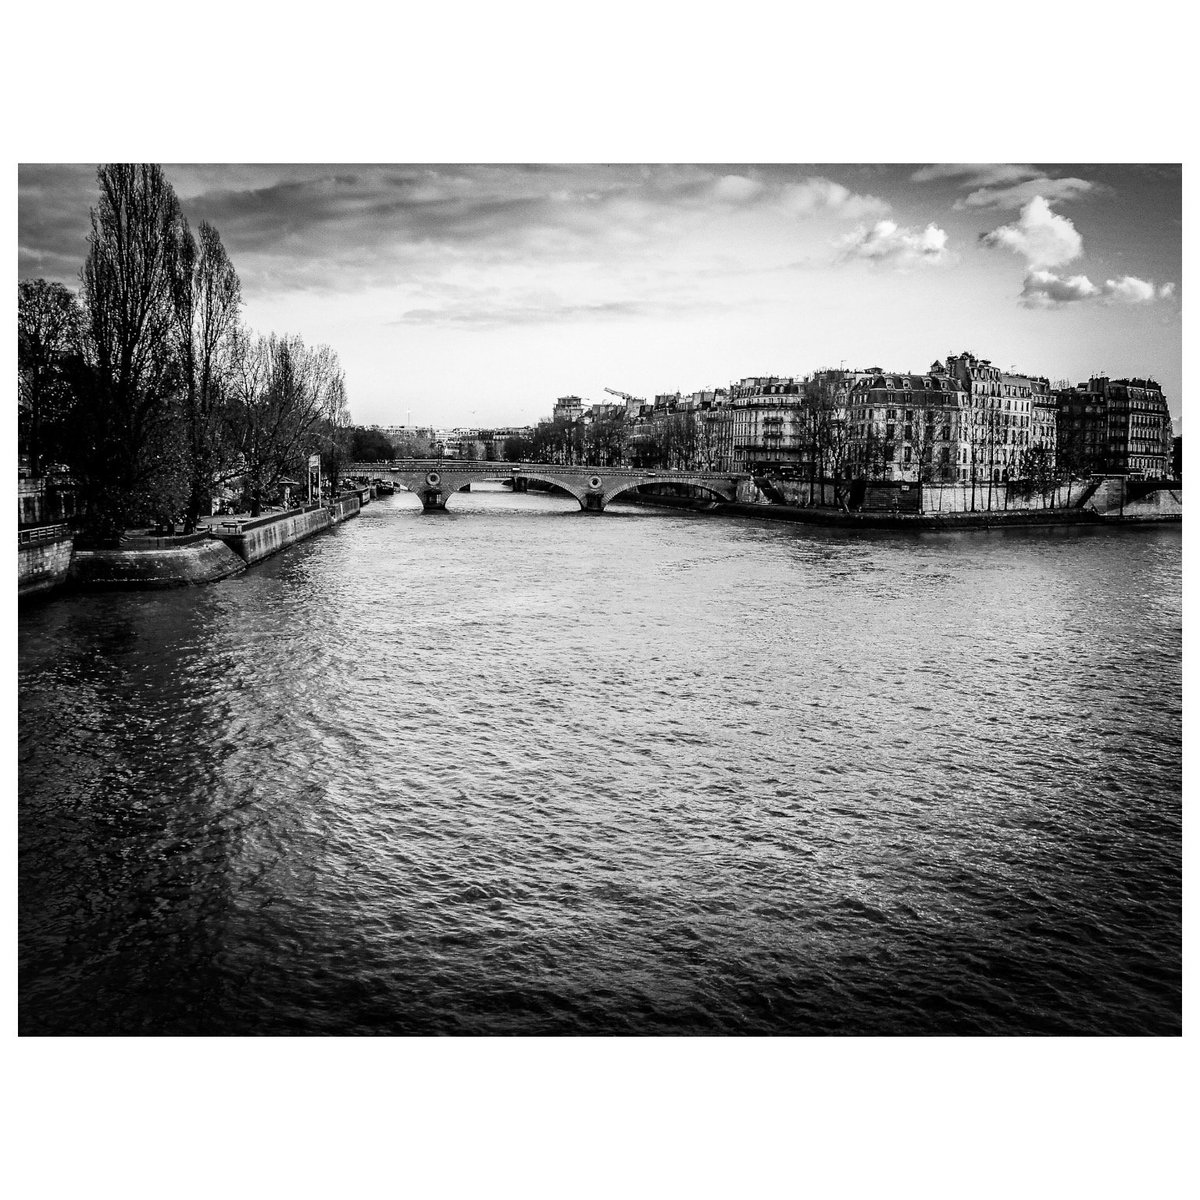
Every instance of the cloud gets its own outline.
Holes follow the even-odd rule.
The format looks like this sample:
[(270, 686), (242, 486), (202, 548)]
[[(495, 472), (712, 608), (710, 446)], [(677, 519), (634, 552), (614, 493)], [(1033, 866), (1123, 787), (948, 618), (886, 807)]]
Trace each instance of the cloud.
[(945, 179), (958, 180), (963, 186), (982, 187), (1010, 184), (1036, 177), (1044, 173), (1032, 166), (1011, 164), (934, 164), (919, 168), (910, 176), (914, 182), (932, 182)]
[(1104, 295), (1113, 299), (1129, 303), (1141, 304), (1170, 298), (1174, 294), (1175, 284), (1169, 283), (1158, 286), (1152, 281), (1146, 281), (1136, 277), (1126, 275), (1117, 280), (1107, 280), (1103, 286)]
[(653, 306), (631, 301), (614, 301), (594, 304), (560, 304), (538, 303), (477, 306), (470, 303), (439, 308), (418, 308), (405, 311), (398, 320), (388, 323), (392, 325), (439, 325), (485, 327), (498, 327), (608, 318), (636, 317), (649, 315)]
[(899, 226), (893, 220), (880, 220), (869, 228), (861, 226), (851, 233), (837, 240), (841, 260), (859, 259), (902, 266), (917, 264), (936, 265), (946, 260), (947, 233), (931, 222), (922, 232)]
[(1047, 271), (1032, 270), (1026, 275), (1019, 303), (1026, 307), (1035, 308), (1057, 307), (1065, 304), (1090, 299), (1100, 294), (1100, 290), (1084, 275), (1063, 278)]
[(18, 170), (18, 275), (20, 279), (41, 277), (62, 282), (72, 289), (78, 288), (80, 269), (87, 251), (86, 237), (90, 232), (89, 211), (98, 201), (96, 167), (86, 165), (55, 166), (41, 165), (21, 165)]
[(955, 210), (978, 209), (1017, 209), (1039, 196), (1048, 202), (1069, 202), (1096, 191), (1100, 185), (1075, 177), (1055, 178), (1041, 176), (1003, 187), (984, 187), (956, 200), (953, 206)]
[(1022, 208), (1018, 221), (998, 228), (980, 236), (980, 242), (991, 248), (1006, 248), (1025, 257), (1029, 268), (1035, 270), (1059, 266), (1082, 255), (1082, 239), (1070, 219), (1054, 213), (1043, 196), (1035, 196)]
[(723, 202), (742, 203), (755, 199), (762, 194), (765, 185), (761, 181), (741, 175), (724, 175), (714, 182), (712, 194), (715, 199)]
[(405, 310), (398, 319), (386, 323), (391, 326), (422, 325), (481, 328), (496, 328), (634, 318), (669, 318), (695, 311), (708, 312), (738, 308), (731, 304), (699, 298), (659, 298), (640, 300), (607, 300), (592, 302), (571, 302), (544, 290), (515, 290), (507, 293), (497, 289), (486, 289), (478, 296), (464, 294), (461, 299)]
[(855, 194), (842, 185), (824, 177), (814, 176), (793, 184), (785, 184), (780, 188), (778, 202), (784, 210), (798, 217), (807, 217), (825, 213), (855, 219), (884, 214), (891, 210), (887, 202), (875, 196)]
[(1048, 271), (1032, 270), (1027, 273), (1019, 302), (1028, 308), (1057, 308), (1070, 303), (1093, 300), (1104, 303), (1146, 304), (1170, 298), (1176, 289), (1173, 283), (1161, 285), (1128, 275), (1116, 280), (1109, 280), (1097, 287), (1084, 274), (1065, 278)]
[(1027, 164), (940, 164), (918, 168), (911, 177), (916, 182), (954, 181), (960, 186), (974, 188), (969, 194), (954, 201), (953, 208), (959, 211), (975, 209), (1018, 209), (1037, 196), (1056, 203), (1068, 202), (1093, 193), (1107, 190), (1101, 185), (1076, 177), (1058, 178), (1043, 169)]

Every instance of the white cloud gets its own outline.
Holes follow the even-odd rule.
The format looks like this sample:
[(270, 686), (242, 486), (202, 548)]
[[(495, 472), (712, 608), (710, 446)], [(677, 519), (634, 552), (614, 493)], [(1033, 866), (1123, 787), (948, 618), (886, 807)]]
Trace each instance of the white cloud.
[(932, 223), (920, 231), (898, 226), (893, 220), (880, 220), (869, 228), (862, 226), (836, 241), (842, 259), (860, 258), (879, 263), (887, 262), (902, 266), (918, 263), (935, 265), (946, 260), (947, 233)]
[(1032, 165), (1004, 164), (939, 164), (921, 167), (912, 174), (914, 182), (952, 181), (964, 188), (974, 188), (969, 194), (956, 200), (953, 206), (955, 210), (986, 209), (1018, 209), (1038, 195), (1051, 202), (1066, 202), (1103, 188), (1099, 185), (1077, 177), (1057, 178)]
[(725, 175), (716, 181), (713, 187), (713, 196), (716, 200), (732, 203), (740, 203), (752, 200), (762, 193), (764, 186), (762, 182), (742, 175)]
[(1048, 202), (1064, 202), (1076, 199), (1093, 191), (1097, 185), (1085, 180), (1073, 177), (1055, 179), (1044, 176), (1001, 187), (982, 187), (955, 201), (953, 206), (956, 210), (989, 208), (1000, 209), (1017, 209), (1039, 196)]
[(1029, 165), (1005, 164), (934, 164), (919, 168), (911, 177), (916, 182), (929, 182), (945, 179), (960, 179), (963, 186), (984, 187), (1014, 183), (1039, 176), (1043, 173)]
[(1090, 299), (1100, 294), (1100, 290), (1084, 275), (1080, 275), (1064, 278), (1048, 271), (1032, 270), (1026, 275), (1020, 301), (1023, 306), (1034, 308), (1058, 307), (1063, 304)]
[(1105, 303), (1145, 304), (1168, 298), (1174, 294), (1175, 286), (1171, 283), (1158, 286), (1153, 282), (1126, 275), (1117, 280), (1108, 280), (1098, 287), (1084, 275), (1062, 277), (1052, 272), (1041, 270), (1030, 270), (1026, 275), (1020, 301), (1023, 306), (1033, 308), (1052, 308), (1075, 302), (1093, 300)]
[(1070, 219), (1054, 213), (1043, 196), (1034, 196), (1021, 210), (1020, 217), (1015, 223), (1002, 226), (980, 237), (984, 245), (1009, 249), (1025, 257), (1031, 271), (1058, 266), (1077, 258), (1082, 254), (1082, 239)]
[(1107, 280), (1103, 286), (1104, 293), (1108, 297), (1122, 302), (1140, 304), (1168, 298), (1174, 293), (1175, 285), (1170, 283), (1159, 286), (1152, 281), (1148, 281), (1132, 276), (1126, 275), (1117, 280)]
[(842, 185), (823, 177), (811, 177), (794, 184), (788, 184), (781, 188), (779, 198), (780, 205), (792, 215), (806, 217), (825, 212), (855, 220), (885, 213), (891, 209), (887, 202), (875, 196), (855, 194)]
[(1117, 280), (1107, 280), (1104, 286), (1106, 295), (1128, 303), (1146, 303), (1155, 299), (1157, 289), (1153, 283), (1131, 276), (1124, 276)]

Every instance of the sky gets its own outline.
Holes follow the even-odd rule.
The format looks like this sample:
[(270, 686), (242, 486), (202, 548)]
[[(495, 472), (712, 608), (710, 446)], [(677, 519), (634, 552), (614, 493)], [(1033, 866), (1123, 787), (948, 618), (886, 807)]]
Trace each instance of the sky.
[[(357, 424), (461, 426), (525, 425), (548, 415), (560, 394), (609, 401), (605, 386), (642, 396), (723, 386), (748, 374), (801, 374), (828, 367), (918, 371), (966, 349), (1002, 367), (1078, 383), (1093, 374), (1155, 377), (1163, 386), (1174, 417), (1181, 418), (1182, 338), (1181, 309), (1182, 191), (1179, 165), (982, 164), (884, 165), (163, 165), (193, 228), (205, 219), (217, 228), (242, 281), (245, 321), (258, 332), (293, 333), (336, 350), (345, 371), (352, 418)], [(18, 167), (18, 277), (57, 279), (76, 289), (97, 190), (94, 165), (27, 165)]]

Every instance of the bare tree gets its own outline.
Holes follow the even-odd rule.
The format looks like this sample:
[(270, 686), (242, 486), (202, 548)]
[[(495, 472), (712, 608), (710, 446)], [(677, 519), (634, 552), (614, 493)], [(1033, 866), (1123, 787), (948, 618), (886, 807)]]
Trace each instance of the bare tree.
[(243, 487), (252, 515), (258, 515), (270, 494), (289, 473), (301, 471), (309, 454), (319, 450), (327, 456), (326, 467), (339, 468), (340, 437), (349, 425), (344, 378), (336, 355), (327, 346), (307, 347), (299, 337), (271, 335), (264, 337), (238, 337), (233, 373), (234, 423), (242, 462)]

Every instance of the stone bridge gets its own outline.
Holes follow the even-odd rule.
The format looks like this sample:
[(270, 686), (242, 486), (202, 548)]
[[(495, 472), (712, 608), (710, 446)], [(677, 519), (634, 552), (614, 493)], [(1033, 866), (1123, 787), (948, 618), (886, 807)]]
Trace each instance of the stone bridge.
[(739, 483), (751, 482), (751, 476), (738, 473), (682, 470), (662, 470), (581, 465), (564, 466), (541, 463), (514, 463), (427, 459), (371, 464), (353, 464), (349, 471), (359, 474), (387, 476), (418, 495), (426, 511), (444, 509), (450, 496), (472, 482), (512, 482), (515, 491), (523, 491), (529, 480), (555, 484), (575, 497), (584, 511), (602, 512), (610, 501), (623, 493), (647, 484), (663, 483), (692, 485), (707, 491), (720, 500), (736, 501)]

